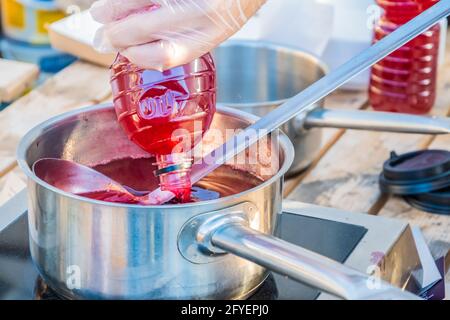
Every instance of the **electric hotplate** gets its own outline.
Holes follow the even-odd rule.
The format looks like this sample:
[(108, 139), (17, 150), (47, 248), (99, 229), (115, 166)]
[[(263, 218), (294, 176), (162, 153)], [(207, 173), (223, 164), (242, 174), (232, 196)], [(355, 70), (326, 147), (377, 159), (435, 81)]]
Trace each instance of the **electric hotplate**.
[[(57, 297), (38, 275), (34, 267), (29, 253), (27, 217), (26, 213), (0, 233), (0, 299), (53, 299)], [(277, 234), (283, 239), (329, 257), (340, 262), (344, 262), (368, 230), (359, 226), (303, 216), (285, 212), (279, 216)], [(251, 298), (260, 300), (269, 299), (315, 299), (320, 292), (280, 275), (273, 273)]]

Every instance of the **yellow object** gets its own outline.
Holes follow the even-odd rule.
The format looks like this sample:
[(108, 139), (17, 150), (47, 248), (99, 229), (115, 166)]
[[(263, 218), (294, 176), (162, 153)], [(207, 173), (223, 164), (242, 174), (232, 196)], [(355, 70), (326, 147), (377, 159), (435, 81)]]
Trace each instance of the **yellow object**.
[(56, 7), (54, 1), (20, 0), (0, 0), (3, 9), (2, 12), (2, 23), (4, 34), (10, 38), (32, 44), (45, 45), (49, 44), (48, 28), (50, 24), (65, 17), (65, 14)]
[(25, 28), (25, 9), (23, 5), (14, 0), (2, 0), (3, 14), (3, 19), (7, 27), (22, 28), (21, 29)]
[(48, 33), (48, 26), (52, 23), (57, 21), (65, 17), (65, 14), (59, 11), (53, 11), (37, 10), (36, 13), (36, 27), (39, 33)]

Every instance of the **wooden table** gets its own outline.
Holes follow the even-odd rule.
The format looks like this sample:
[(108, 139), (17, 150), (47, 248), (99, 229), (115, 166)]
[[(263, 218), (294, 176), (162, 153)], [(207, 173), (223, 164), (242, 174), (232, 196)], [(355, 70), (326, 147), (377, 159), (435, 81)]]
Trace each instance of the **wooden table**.
[[(365, 212), (369, 214), (404, 219), (421, 228), (435, 257), (445, 255), (450, 266), (450, 217), (430, 214), (412, 208), (400, 198), (381, 196), (378, 186), (378, 176), (385, 161), (392, 150), (401, 153), (426, 148), (437, 148), (450, 149), (450, 136), (413, 135), (334, 129), (325, 129), (322, 151), (313, 164), (305, 173), (286, 182), (285, 195), (288, 199), (341, 209), (354, 212)], [(15, 152), (19, 140), (32, 127), (52, 116), (83, 106), (99, 103), (110, 99), (110, 91), (107, 70), (84, 62), (76, 62), (36, 89), (26, 96), (18, 100), (0, 113), (0, 206), (26, 186), (25, 178), (16, 165)], [(326, 98), (326, 107), (338, 109), (369, 109), (366, 92), (350, 92), (338, 91)], [(440, 70), (438, 100), (432, 113), (442, 116), (450, 115), (450, 60)], [(450, 54), (450, 45), (446, 54)], [(450, 281), (450, 273), (446, 279)]]

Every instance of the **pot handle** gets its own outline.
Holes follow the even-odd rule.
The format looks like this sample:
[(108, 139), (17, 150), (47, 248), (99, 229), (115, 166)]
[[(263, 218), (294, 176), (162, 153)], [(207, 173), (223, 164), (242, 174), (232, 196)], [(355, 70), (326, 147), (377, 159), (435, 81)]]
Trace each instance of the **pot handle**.
[(223, 225), (215, 230), (211, 238), (212, 244), (217, 247), (240, 257), (258, 264), (278, 273), (285, 275), (293, 279), (345, 299), (355, 300), (376, 299), (399, 300), (416, 300), (420, 297), (390, 285), (383, 281), (379, 282), (375, 288), (369, 285), (372, 282), (370, 276), (313, 252), (272, 236), (266, 235), (241, 224), (235, 224)]
[(185, 258), (195, 263), (209, 263), (221, 258), (226, 253), (230, 253), (250, 261), (303, 283), (345, 299), (363, 299), (416, 300), (421, 298), (415, 295), (392, 286), (380, 279), (374, 285), (373, 277), (339, 263), (333, 260), (275, 237), (260, 232), (249, 227), (249, 222), (258, 212), (255, 206), (249, 203), (245, 203), (231, 208), (204, 214), (195, 217), (186, 223), (179, 235), (178, 246), (181, 253)]
[(377, 112), (357, 110), (332, 110), (319, 108), (311, 112), (304, 118), (303, 127), (307, 129), (318, 127), (343, 128), (350, 129), (379, 131), (405, 133), (422, 134), (450, 134), (450, 118), (438, 117), (431, 117), (385, 112)]

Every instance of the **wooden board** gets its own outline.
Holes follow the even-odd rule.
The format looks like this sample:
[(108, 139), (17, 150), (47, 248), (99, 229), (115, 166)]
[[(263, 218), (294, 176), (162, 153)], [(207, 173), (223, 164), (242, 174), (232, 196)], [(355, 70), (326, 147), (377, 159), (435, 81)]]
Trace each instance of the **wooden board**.
[(0, 102), (10, 102), (17, 98), (26, 91), (39, 76), (39, 70), (38, 66), (33, 64), (3, 59), (0, 59)]

